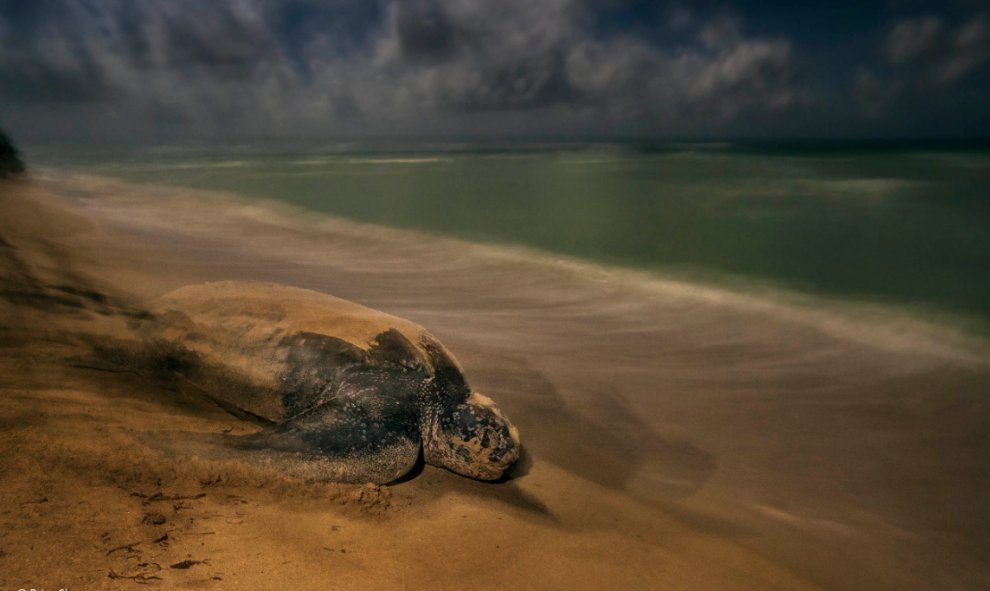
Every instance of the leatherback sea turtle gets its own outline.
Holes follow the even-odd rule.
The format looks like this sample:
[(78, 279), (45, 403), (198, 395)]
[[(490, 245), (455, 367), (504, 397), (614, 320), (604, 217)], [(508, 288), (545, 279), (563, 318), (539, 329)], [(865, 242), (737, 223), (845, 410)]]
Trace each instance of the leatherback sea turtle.
[(152, 303), (152, 311), (159, 320), (156, 338), (183, 352), (187, 361), (172, 361), (172, 368), (227, 411), (269, 426), (251, 435), (225, 438), (229, 444), (260, 455), (302, 476), (332, 481), (388, 483), (404, 475), (417, 463), (421, 449), (424, 462), (476, 479), (497, 480), (520, 455), (519, 433), (492, 400), (470, 389), (455, 358), (420, 325), (318, 292), (275, 284), (248, 282), (217, 282), (179, 288)]

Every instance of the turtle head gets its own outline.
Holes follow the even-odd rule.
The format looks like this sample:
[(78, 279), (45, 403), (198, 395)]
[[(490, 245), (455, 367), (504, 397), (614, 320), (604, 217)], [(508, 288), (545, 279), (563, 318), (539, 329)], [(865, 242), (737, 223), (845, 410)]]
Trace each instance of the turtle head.
[(458, 474), (482, 480), (497, 480), (519, 458), (521, 447), (518, 431), (491, 399), (477, 392), (473, 392), (464, 402), (448, 406), (435, 421), (431, 436), (424, 440), (424, 458), (427, 463), (444, 467)]

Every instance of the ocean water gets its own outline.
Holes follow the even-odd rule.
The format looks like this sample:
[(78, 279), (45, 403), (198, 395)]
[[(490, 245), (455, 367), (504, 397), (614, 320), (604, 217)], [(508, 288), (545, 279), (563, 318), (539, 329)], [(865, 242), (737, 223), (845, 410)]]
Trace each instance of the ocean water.
[(977, 589), (990, 587), (990, 534), (990, 337), (970, 331), (987, 323), (987, 178), (990, 156), (977, 150), (889, 147), (769, 148), (694, 145), (644, 150), (623, 146), (545, 146), (535, 149), (330, 150), (280, 151), (244, 149), (221, 154), (181, 149), (48, 162), (61, 171), (48, 176), (39, 165), (40, 184), (98, 222), (91, 250), (81, 249), (82, 271), (120, 281), (120, 288), (146, 299), (192, 282), (232, 279), (273, 281), (331, 293), (423, 324), (457, 355), (473, 387), (495, 399), (520, 429), (529, 456), (668, 511), (699, 530), (746, 545), (829, 589)]
[(174, 148), (42, 158), (42, 162), (132, 181), (229, 191), (245, 196), (280, 201), (348, 219), (489, 243), (521, 245), (569, 257), (662, 273), (666, 276), (710, 283), (767, 287), (916, 309), (924, 314), (951, 318), (986, 333), (990, 318), (990, 150), (985, 147), (911, 144), (791, 144), (725, 144), (454, 146), (369, 148), (337, 146), (290, 150), (245, 146), (233, 149)]

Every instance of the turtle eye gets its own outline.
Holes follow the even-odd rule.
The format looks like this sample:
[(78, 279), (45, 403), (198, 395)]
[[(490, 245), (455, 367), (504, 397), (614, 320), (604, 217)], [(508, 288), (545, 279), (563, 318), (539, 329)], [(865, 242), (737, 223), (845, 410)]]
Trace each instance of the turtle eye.
[(457, 437), (466, 442), (483, 435), (484, 425), (484, 420), (476, 415), (475, 411), (471, 407), (464, 405), (460, 405), (452, 415), (452, 419), (449, 425), (449, 430), (453, 432)]
[(486, 409), (466, 405), (454, 412), (453, 429), (459, 439), (466, 443), (471, 442), (482, 450), (490, 450), (490, 459), (495, 462), (506, 452), (511, 443), (511, 438), (505, 425), (492, 413)]

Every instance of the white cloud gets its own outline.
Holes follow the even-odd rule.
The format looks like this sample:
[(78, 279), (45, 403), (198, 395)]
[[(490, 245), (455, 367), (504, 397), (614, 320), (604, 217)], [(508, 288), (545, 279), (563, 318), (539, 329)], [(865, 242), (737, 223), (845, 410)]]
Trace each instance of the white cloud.
[(990, 62), (990, 17), (984, 14), (975, 16), (954, 28), (947, 27), (941, 19), (931, 17), (902, 20), (895, 24), (887, 36), (884, 48), (886, 58), (891, 65), (918, 68), (922, 80), (945, 86), (952, 86)]
[(892, 28), (887, 37), (885, 47), (886, 57), (892, 64), (903, 64), (925, 56), (935, 50), (941, 39), (943, 28), (943, 23), (939, 18), (933, 17), (909, 19), (900, 21)]
[[(658, 126), (688, 119), (702, 126), (739, 117), (742, 113), (785, 109), (794, 97), (792, 51), (788, 41), (747, 37), (738, 18), (723, 14), (707, 21), (695, 15), (677, 18), (677, 44), (668, 43), (669, 30), (657, 31), (655, 36), (603, 36), (594, 31), (587, 0), (503, 0), (494, 3), (469, 0), (393, 0), (348, 43), (342, 43), (339, 27), (308, 31), (306, 38), (284, 38), (277, 17), (284, 2), (237, 0), (221, 4), (191, 1), (105, 0), (100, 3), (51, 2), (65, 10), (34, 14), (32, 22), (0, 20), (6, 46), (16, 48), (0, 55), (0, 106), (26, 114), (58, 111), (89, 114), (74, 118), (84, 125), (156, 130), (166, 125), (199, 133), (214, 131), (242, 134), (408, 132), (495, 128), (509, 117), (535, 132), (554, 122), (588, 128), (639, 119)], [(307, 4), (334, 15), (360, 10), (359, 2), (340, 0)], [(968, 31), (966, 39), (982, 36)]]
[(573, 47), (568, 57), (568, 72), (573, 83), (592, 102), (598, 102), (618, 116), (648, 113), (670, 120), (693, 112), (724, 119), (748, 110), (773, 110), (787, 107), (793, 97), (791, 47), (786, 41), (748, 40), (742, 35), (736, 20), (722, 18), (698, 31), (698, 44), (666, 52), (632, 37), (609, 42), (587, 42)]
[(947, 84), (953, 84), (979, 68), (990, 62), (990, 18), (984, 15), (975, 18), (960, 27), (953, 38), (951, 49), (947, 58), (940, 66), (937, 76), (940, 81)]

